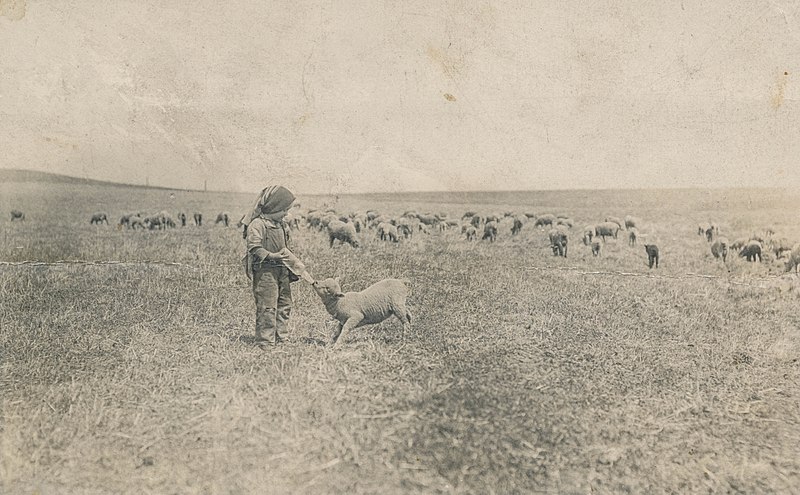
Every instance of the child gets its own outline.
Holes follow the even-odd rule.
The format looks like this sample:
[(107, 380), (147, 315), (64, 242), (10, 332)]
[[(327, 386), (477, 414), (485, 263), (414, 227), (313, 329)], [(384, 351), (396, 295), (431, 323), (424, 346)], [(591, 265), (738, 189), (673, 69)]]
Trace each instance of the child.
[(288, 250), (289, 236), (282, 222), (295, 199), (294, 195), (283, 186), (269, 186), (261, 192), (251, 212), (247, 214), (243, 220), (247, 250), (244, 261), (247, 274), (252, 280), (256, 309), (255, 344), (262, 348), (282, 342), (291, 310), (291, 294), (290, 283), (299, 279), (283, 264), (289, 255)]

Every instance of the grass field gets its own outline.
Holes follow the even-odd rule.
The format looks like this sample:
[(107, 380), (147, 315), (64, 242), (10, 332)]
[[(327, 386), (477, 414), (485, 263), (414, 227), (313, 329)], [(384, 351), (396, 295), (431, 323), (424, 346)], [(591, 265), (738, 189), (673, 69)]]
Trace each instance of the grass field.
[[(552, 257), (544, 233), (527, 225), (516, 239), (504, 228), (497, 243), (466, 243), (457, 232), (436, 233), (392, 246), (364, 236), (363, 248), (328, 247), (324, 235), (304, 229), (294, 234), (296, 251), (316, 278), (340, 275), (345, 290), (359, 290), (387, 276), (410, 279), (414, 327), (404, 340), (397, 321), (354, 331), (341, 349), (326, 348), (328, 315), (309, 286), (296, 282), (290, 339), (280, 347), (263, 351), (253, 346), (254, 302), (239, 262), (244, 247), (238, 230), (212, 226), (217, 211), (244, 212), (251, 195), (157, 191), (75, 185), (2, 184), (0, 192), (0, 360), (0, 493), (792, 493), (800, 490), (800, 283), (770, 256), (761, 264), (748, 264), (734, 256), (725, 264), (712, 258), (706, 242), (694, 233), (698, 221), (717, 220), (730, 239), (772, 226), (781, 236), (800, 241), (799, 197), (773, 191), (581, 191), (532, 193), (414, 194), (300, 198), (304, 207), (330, 205), (344, 212), (372, 208), (395, 214), (411, 209), (461, 215), (465, 210), (567, 213), (576, 219), (568, 259)], [(661, 247), (661, 268), (649, 271), (643, 247), (611, 240), (597, 259), (579, 241), (582, 226), (625, 213), (644, 218), (646, 239)], [(94, 211), (107, 211), (112, 224), (124, 212), (139, 210), (204, 211), (208, 226), (149, 232), (90, 226), (87, 219)], [(7, 211), (14, 207), (26, 211), (27, 221), (10, 223)], [(60, 260), (126, 263), (54, 263)]]

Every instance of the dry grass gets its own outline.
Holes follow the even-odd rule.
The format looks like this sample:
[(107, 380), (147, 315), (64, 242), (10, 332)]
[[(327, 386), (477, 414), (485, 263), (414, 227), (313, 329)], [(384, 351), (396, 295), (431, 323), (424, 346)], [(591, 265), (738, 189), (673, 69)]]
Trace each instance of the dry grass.
[(0, 206), (19, 205), (29, 217), (25, 225), (1, 219), (0, 260), (127, 260), (130, 264), (7, 265), (0, 267), (0, 386), (3, 392), (0, 445), (0, 491), (7, 493), (405, 493), (622, 492), (645, 493), (788, 493), (800, 487), (800, 327), (796, 310), (800, 286), (775, 263), (714, 262), (706, 243), (691, 232), (696, 221), (718, 219), (731, 238), (769, 224), (790, 238), (799, 239), (794, 197), (762, 197), (760, 192), (670, 193), (570, 193), (339, 198), (339, 210), (372, 206), (392, 213), (411, 208), (459, 214), (466, 210), (500, 211), (511, 209), (571, 214), (579, 228), (603, 215), (632, 213), (649, 221), (643, 231), (662, 247), (662, 268), (648, 272), (644, 250), (609, 241), (600, 260), (574, 238), (567, 260), (551, 256), (543, 233), (527, 226), (516, 240), (504, 228), (498, 243), (466, 243), (455, 233), (439, 234), (392, 246), (365, 239), (363, 249), (328, 248), (322, 234), (305, 231), (296, 234), (297, 251), (316, 277), (342, 275), (345, 290), (358, 290), (388, 275), (411, 279), (414, 329), (403, 341), (397, 321), (354, 331), (341, 351), (325, 347), (327, 313), (308, 286), (294, 284), (294, 313), (288, 343), (265, 352), (252, 347), (253, 300), (238, 262), (243, 246), (237, 230), (209, 227), (145, 233), (88, 226), (88, 214), (103, 209), (115, 216), (132, 209), (202, 209), (207, 216), (250, 203), (249, 197), (181, 193), (171, 206), (168, 193), (70, 187), (45, 194), (39, 186), (5, 187)]

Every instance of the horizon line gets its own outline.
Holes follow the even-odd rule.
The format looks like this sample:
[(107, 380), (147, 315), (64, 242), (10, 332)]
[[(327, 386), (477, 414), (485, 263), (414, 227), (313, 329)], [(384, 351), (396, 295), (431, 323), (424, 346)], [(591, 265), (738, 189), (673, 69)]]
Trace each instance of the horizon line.
[[(353, 196), (399, 194), (440, 194), (444, 193), (453, 194), (498, 193), (539, 192), (601, 191), (644, 191), (667, 190), (675, 191), (682, 190), (692, 191), (707, 190), (711, 191), (740, 190), (762, 190), (787, 191), (792, 188), (785, 186), (667, 186), (658, 187), (595, 188), (585, 187), (542, 189), (487, 189), (477, 190), (473, 189), (443, 190), (413, 190), (389, 191), (337, 192), (298, 193), (301, 196)], [(209, 193), (250, 194), (254, 191), (223, 189), (200, 189), (188, 187), (178, 187), (158, 185), (127, 183), (108, 180), (80, 177), (54, 172), (48, 172), (32, 169), (8, 168), (0, 168), (0, 174), (3, 171), (41, 174), (73, 180), (84, 185), (102, 185), (173, 191)], [(15, 182), (44, 182), (33, 180), (29, 181), (19, 180)]]

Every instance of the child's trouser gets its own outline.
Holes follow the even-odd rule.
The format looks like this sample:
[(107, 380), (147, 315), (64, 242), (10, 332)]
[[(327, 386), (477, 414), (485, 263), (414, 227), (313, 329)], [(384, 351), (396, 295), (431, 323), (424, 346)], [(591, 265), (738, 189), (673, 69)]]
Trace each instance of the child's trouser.
[(287, 332), (287, 324), (290, 314), (292, 300), (288, 268), (281, 266), (263, 266), (254, 269), (253, 276), (253, 289), (256, 305), (256, 312), (255, 339), (257, 344), (265, 343), (270, 344), (275, 344), (281, 341)]

